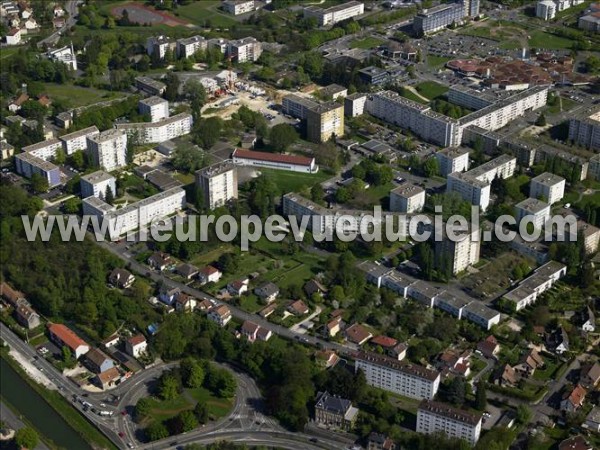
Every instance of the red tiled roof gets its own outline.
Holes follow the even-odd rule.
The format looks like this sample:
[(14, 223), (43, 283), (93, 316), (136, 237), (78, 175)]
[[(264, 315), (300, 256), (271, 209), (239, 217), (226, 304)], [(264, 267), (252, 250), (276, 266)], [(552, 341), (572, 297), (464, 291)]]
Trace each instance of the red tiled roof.
[(241, 328), (242, 332), (249, 334), (253, 334), (257, 332), (259, 330), (260, 326), (253, 322), (247, 320), (245, 321), (244, 321)]
[(300, 165), (309, 166), (311, 165), (315, 159), (292, 155), (277, 154), (262, 152), (244, 150), (240, 149), (236, 149), (231, 156), (235, 157), (260, 161), (265, 161), (279, 163)]
[(105, 384), (110, 382), (114, 380), (120, 376), (120, 374), (117, 368), (113, 367), (97, 375), (98, 378), (102, 384)]
[(219, 272), (219, 270), (212, 266), (209, 265), (198, 271), (204, 275), (208, 276)]
[(372, 335), (366, 328), (359, 324), (355, 324), (346, 329), (345, 333), (348, 340), (355, 343), (359, 344), (370, 338)]
[(138, 335), (132, 337), (128, 339), (128, 342), (133, 346), (138, 345), (144, 342), (146, 342), (146, 338), (142, 334), (138, 334)]
[(67, 346), (73, 350), (77, 349), (80, 346), (88, 346), (88, 344), (69, 328), (62, 324), (55, 324), (53, 323), (48, 326), (48, 328), (51, 334), (55, 336)]
[(25, 294), (19, 291), (12, 288), (8, 283), (2, 282), (0, 285), (0, 295), (13, 305), (15, 305), (19, 299), (25, 299)]
[(389, 337), (381, 335), (373, 338), (370, 342), (371, 343), (385, 348), (394, 347), (398, 342), (396, 339)]
[(583, 402), (587, 393), (587, 391), (581, 385), (577, 385), (573, 390), (569, 396), (568, 398), (569, 400), (573, 405), (580, 406)]

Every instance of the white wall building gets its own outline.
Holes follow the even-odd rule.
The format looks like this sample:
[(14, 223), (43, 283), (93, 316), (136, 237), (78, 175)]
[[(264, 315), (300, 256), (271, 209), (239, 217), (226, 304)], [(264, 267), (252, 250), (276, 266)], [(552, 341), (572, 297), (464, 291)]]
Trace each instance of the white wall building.
[(85, 199), (92, 196), (104, 199), (106, 195), (106, 191), (110, 187), (112, 193), (116, 198), (116, 179), (108, 173), (101, 170), (85, 175), (81, 176), (80, 182), (81, 188), (81, 197)]
[(210, 209), (214, 209), (225, 204), (230, 200), (238, 198), (238, 191), (237, 168), (231, 161), (225, 161), (207, 167), (196, 172), (196, 186), (201, 188), (204, 194), (206, 206)]
[(318, 172), (319, 168), (316, 164), (314, 158), (310, 158), (292, 155), (278, 154), (245, 150), (241, 149), (237, 149), (233, 152), (232, 157), (234, 164), (245, 166), (264, 167), (282, 170), (287, 170), (296, 172), (313, 173)]
[(202, 36), (197, 35), (189, 38), (184, 38), (177, 40), (177, 56), (180, 58), (188, 58), (193, 56), (197, 52), (201, 50), (206, 50), (208, 45), (207, 40)]
[(440, 166), (440, 172), (442, 176), (446, 177), (451, 173), (468, 171), (470, 163), (469, 156), (469, 150), (464, 147), (460, 147), (456, 148), (447, 148), (439, 151), (435, 154)]
[(232, 58), (234, 62), (240, 63), (257, 61), (260, 57), (262, 53), (262, 44), (253, 37), (248, 37), (237, 40), (229, 41), (227, 45), (227, 55)]
[[(577, 117), (570, 119), (569, 126), (569, 140), (577, 144), (596, 151), (600, 151), (600, 109), (594, 113), (586, 112)], [(600, 7), (598, 13), (600, 15)]]
[(58, 49), (53, 50), (48, 52), (49, 59), (56, 61), (61, 62), (68, 66), (71, 70), (75, 71), (78, 70), (77, 60), (75, 52), (72, 43), (70, 46), (66, 46)]
[(544, 201), (550, 204), (553, 204), (559, 201), (564, 197), (564, 193), (566, 181), (564, 178), (549, 172), (545, 172), (536, 177), (531, 180), (530, 189), (530, 197), (536, 198)]
[(156, 57), (160, 59), (164, 59), (167, 51), (171, 48), (173, 44), (170, 38), (166, 36), (160, 35), (161, 36), (151, 37), (147, 38), (146, 45), (146, 51), (149, 56), (156, 54)]
[(515, 205), (515, 216), (517, 223), (520, 223), (523, 219), (528, 218), (536, 229), (543, 229), (546, 221), (550, 218), (551, 207), (548, 203), (534, 198), (528, 198)]
[(93, 163), (97, 166), (102, 168), (107, 171), (111, 171), (127, 165), (127, 135), (122, 131), (113, 129), (105, 131), (94, 136), (87, 136), (87, 145), (88, 151), (92, 158)]
[(117, 124), (115, 128), (124, 132), (132, 139), (137, 139), (139, 143), (144, 144), (159, 143), (179, 137), (190, 133), (193, 125), (193, 119), (191, 114), (185, 113), (182, 113), (163, 119), (153, 123), (144, 122), (140, 123), (129, 123)]
[(444, 235), (442, 241), (435, 241), (435, 252), (445, 256), (452, 265), (452, 274), (455, 275), (463, 271), (468, 267), (475, 264), (479, 261), (481, 240), (479, 229), (474, 229), (466, 232), (456, 229), (454, 232), (455, 236), (451, 239)]
[(394, 212), (398, 212), (410, 214), (422, 211), (425, 205), (425, 196), (426, 198), (425, 190), (421, 187), (406, 182), (390, 191), (390, 210)]
[(550, 261), (536, 269), (532, 275), (522, 281), (515, 289), (504, 295), (505, 299), (514, 303), (516, 312), (534, 303), (541, 294), (552, 287), (556, 281), (566, 274), (567, 268), (565, 265), (555, 261)]
[(450, 438), (455, 438), (462, 439), (468, 442), (473, 446), (476, 444), (480, 437), (482, 422), (482, 417), (481, 413), (473, 414), (463, 410), (455, 408), (443, 403), (424, 400), (418, 408), (417, 417), (416, 432), (420, 433), (429, 434), (440, 432), (444, 433)]
[(169, 117), (169, 102), (161, 97), (155, 96), (151, 96), (153, 97), (146, 98), (139, 101), (138, 106), (139, 113), (141, 114), (150, 116), (152, 124), (158, 122)]
[(357, 1), (351, 1), (324, 9), (317, 6), (309, 6), (304, 8), (304, 18), (312, 17), (317, 19), (319, 26), (324, 26), (333, 25), (339, 22), (364, 14), (364, 4)]
[(28, 153), (44, 160), (49, 161), (55, 158), (58, 150), (62, 148), (62, 143), (59, 139), (53, 138), (48, 140), (42, 141), (22, 148), (22, 151)]
[(303, 97), (293, 94), (285, 96), (282, 100), (282, 108), (284, 113), (293, 117), (298, 118), (303, 120), (307, 118), (308, 114), (308, 110), (315, 108), (318, 104), (318, 103), (308, 98)]
[(77, 151), (87, 149), (87, 138), (90, 137), (96, 136), (100, 133), (96, 126), (92, 126), (87, 128), (76, 131), (72, 133), (66, 134), (58, 138), (62, 141), (63, 150), (67, 155), (71, 155)]
[(222, 3), (223, 9), (227, 12), (233, 15), (239, 15), (251, 12), (255, 10), (255, 5), (254, 0), (227, 0)]
[(344, 115), (351, 117), (356, 117), (364, 114), (366, 104), (367, 100), (367, 95), (363, 93), (355, 93), (345, 97), (344, 102)]

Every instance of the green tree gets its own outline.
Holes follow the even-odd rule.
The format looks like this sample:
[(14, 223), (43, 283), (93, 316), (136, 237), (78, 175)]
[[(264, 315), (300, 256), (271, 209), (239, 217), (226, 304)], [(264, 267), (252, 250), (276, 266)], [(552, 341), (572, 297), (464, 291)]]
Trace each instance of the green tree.
[(179, 90), (180, 84), (179, 77), (175, 73), (171, 72), (167, 76), (166, 81), (165, 79), (166, 88), (164, 96), (168, 101), (173, 102), (178, 98), (179, 94)]
[(30, 182), (32, 190), (36, 193), (40, 193), (47, 192), (49, 188), (49, 185), (47, 179), (41, 175), (37, 173), (35, 173), (30, 177)]
[(200, 424), (204, 424), (208, 422), (209, 418), (209, 412), (206, 403), (198, 402), (194, 408), (194, 412), (198, 421)]
[(223, 126), (223, 120), (217, 117), (212, 117), (200, 120), (194, 131), (194, 141), (204, 149), (208, 150), (216, 143), (220, 137)]
[(477, 384), (477, 387), (475, 401), (475, 408), (480, 411), (484, 411), (487, 406), (486, 383), (480, 379)]
[(519, 424), (524, 424), (528, 423), (531, 419), (532, 417), (532, 413), (530, 409), (525, 405), (519, 405), (517, 409), (517, 412), (516, 419)]
[(293, 144), (297, 141), (299, 137), (297, 132), (291, 125), (287, 124), (278, 124), (273, 127), (270, 131), (269, 135), (271, 147), (275, 150), (279, 152), (283, 153)]
[(144, 431), (145, 431), (146, 438), (150, 441), (154, 441), (166, 438), (169, 436), (169, 432), (166, 426), (162, 422), (158, 421), (155, 421), (149, 425)]
[(113, 205), (114, 203), (114, 194), (111, 187), (109, 186), (107, 186), (105, 193), (105, 202), (109, 204), (109, 205)]
[(179, 395), (180, 389), (181, 387), (176, 377), (171, 374), (166, 374), (161, 377), (160, 381), (159, 390), (159, 396), (164, 400), (171, 400), (175, 398)]
[(147, 397), (142, 397), (144, 398), (139, 399), (135, 406), (134, 412), (135, 416), (138, 421), (148, 415), (151, 409), (151, 399)]
[(66, 160), (66, 156), (65, 152), (61, 149), (58, 149), (53, 160), (55, 164), (60, 165), (61, 165), (65, 164)]
[(427, 177), (431, 177), (439, 175), (440, 171), (440, 169), (439, 162), (437, 158), (430, 158), (424, 163), (423, 168), (424, 172)]
[(545, 126), (547, 123), (544, 113), (541, 113), (538, 117), (535, 123), (536, 126)]
[(63, 205), (63, 209), (66, 214), (77, 214), (80, 210), (80, 205), (81, 203), (79, 199), (75, 197), (73, 197), (66, 200)]
[(39, 438), (37, 432), (33, 428), (29, 427), (25, 427), (16, 431), (14, 440), (18, 448), (26, 448), (31, 450), (35, 448), (39, 442)]

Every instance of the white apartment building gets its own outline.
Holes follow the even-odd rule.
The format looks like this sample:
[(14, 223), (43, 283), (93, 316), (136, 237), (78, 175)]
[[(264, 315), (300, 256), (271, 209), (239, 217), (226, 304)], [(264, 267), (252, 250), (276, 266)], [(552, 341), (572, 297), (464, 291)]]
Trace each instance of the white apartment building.
[(83, 200), (83, 210), (84, 214), (95, 215), (99, 217), (104, 221), (108, 221), (107, 229), (115, 235), (113, 236), (119, 236), (131, 231), (139, 229), (159, 220), (166, 218), (185, 208), (186, 204), (186, 198), (185, 191), (180, 187), (176, 187), (159, 193), (147, 198), (118, 209), (113, 207), (96, 197), (89, 197)]
[(105, 131), (94, 136), (87, 136), (87, 145), (88, 151), (92, 158), (93, 163), (97, 166), (102, 168), (107, 171), (111, 171), (127, 165), (127, 136), (124, 132), (117, 129)]
[(534, 303), (541, 294), (552, 287), (556, 281), (566, 274), (567, 269), (566, 265), (560, 263), (555, 261), (549, 261), (534, 271), (532, 275), (522, 281), (515, 289), (504, 295), (504, 298), (514, 303), (516, 312)]
[(398, 212), (410, 214), (411, 213), (421, 212), (425, 205), (425, 196), (426, 198), (425, 190), (421, 187), (408, 183), (404, 183), (390, 191), (390, 210), (393, 212)]
[(147, 38), (146, 45), (146, 50), (148, 55), (151, 56), (156, 53), (157, 57), (160, 59), (164, 59), (167, 51), (168, 50), (173, 47), (173, 43), (169, 37), (162, 35), (159, 36)]
[(571, 118), (569, 124), (569, 140), (577, 144), (596, 151), (600, 151), (600, 109), (594, 113), (590, 114), (589, 111), (575, 118)]
[(189, 38), (183, 38), (176, 41), (177, 56), (180, 58), (188, 58), (193, 56), (197, 52), (201, 50), (206, 50), (208, 46), (207, 40), (202, 36), (197, 35)]
[(344, 102), (344, 115), (351, 117), (356, 117), (364, 114), (366, 104), (367, 100), (367, 95), (363, 93), (355, 93), (345, 97)]
[(316, 18), (318, 22), (319, 26), (324, 26), (333, 25), (339, 22), (364, 14), (364, 4), (357, 1), (351, 1), (324, 9), (317, 6), (309, 6), (304, 8), (304, 18)]
[(344, 123), (344, 106), (333, 101), (315, 106), (307, 111), (307, 122), (306, 126), (307, 134), (307, 140), (311, 142), (318, 143), (326, 142), (332, 138), (332, 136), (339, 137), (343, 136), (345, 132)]
[(252, 37), (247, 37), (242, 39), (230, 41), (227, 44), (227, 55), (232, 58), (234, 62), (240, 63), (257, 61), (260, 57), (262, 53), (262, 43)]
[(226, 204), (230, 200), (238, 198), (238, 190), (237, 167), (230, 161), (224, 161), (200, 170), (196, 172), (196, 186), (202, 189), (205, 200), (205, 204), (210, 210)]
[(17, 173), (27, 178), (31, 178), (34, 174), (38, 174), (46, 179), (50, 188), (61, 184), (61, 173), (59, 168), (54, 164), (41, 158), (36, 156), (32, 153), (27, 153), (26, 152), (15, 155), (15, 165)]
[(255, 10), (255, 4), (254, 0), (227, 0), (222, 3), (223, 9), (227, 12), (233, 15), (239, 15), (251, 12)]
[(441, 255), (445, 255), (452, 264), (452, 274), (455, 275), (463, 271), (468, 267), (477, 263), (480, 257), (480, 249), (481, 241), (479, 229), (474, 229), (469, 231), (463, 232), (458, 229), (454, 230), (454, 239), (449, 239), (444, 235), (442, 240), (435, 242), (435, 251)]
[(308, 110), (315, 108), (318, 104), (318, 103), (308, 98), (297, 96), (299, 95), (291, 94), (286, 96), (282, 100), (282, 108), (284, 113), (293, 117), (298, 118), (303, 120), (307, 118)]
[(530, 189), (530, 197), (539, 199), (551, 204), (553, 204), (559, 201), (564, 197), (564, 193), (566, 181), (564, 178), (549, 172), (545, 172), (536, 177), (531, 180)]
[(436, 157), (439, 163), (441, 175), (445, 177), (452, 173), (468, 171), (470, 163), (469, 154), (469, 149), (462, 147), (455, 148), (448, 148), (441, 150), (436, 153)]
[(76, 55), (72, 43), (71, 45), (63, 47), (58, 49), (52, 50), (47, 53), (48, 58), (54, 61), (61, 62), (69, 67), (72, 71), (77, 71), (78, 67)]
[(492, 95), (489, 95), (485, 92), (479, 91), (459, 84), (450, 87), (448, 91), (448, 102), (471, 109), (476, 110), (482, 109), (492, 104), (496, 101)]
[(94, 197), (105, 198), (107, 189), (110, 188), (114, 196), (116, 196), (116, 178), (104, 171), (100, 170), (86, 175), (81, 176), (80, 182), (81, 190), (81, 197), (83, 198)]
[(547, 21), (555, 18), (557, 9), (555, 2), (551, 0), (541, 0), (536, 5), (536, 17), (540, 18), (543, 20)]
[(150, 116), (152, 124), (158, 122), (169, 117), (169, 102), (161, 97), (155, 96), (151, 96), (153, 97), (146, 98), (139, 101), (138, 106), (138, 110), (140, 114), (146, 115)]
[(528, 198), (515, 205), (515, 216), (517, 223), (520, 223), (523, 219), (528, 218), (537, 230), (544, 228), (545, 223), (550, 217), (551, 208), (549, 204), (535, 198)]
[(87, 138), (90, 137), (96, 136), (100, 133), (96, 126), (92, 126), (87, 128), (64, 135), (59, 138), (62, 141), (63, 149), (67, 155), (71, 155), (76, 152), (80, 150), (87, 150)]
[(411, 398), (418, 399), (433, 399), (438, 390), (440, 382), (440, 374), (436, 371), (417, 365), (399, 361), (389, 357), (373, 353), (358, 352), (355, 356), (355, 371), (362, 370), (366, 378), (367, 384), (394, 393)]
[(148, 144), (159, 143), (179, 137), (190, 133), (193, 125), (193, 119), (191, 114), (184, 113), (165, 118), (153, 123), (141, 122), (143, 123), (128, 123), (118, 124), (114, 127), (120, 131), (124, 132), (132, 138), (136, 138), (140, 144)]
[(482, 422), (482, 413), (475, 414), (459, 409), (453, 407), (443, 403), (425, 400), (419, 405), (417, 416), (416, 432), (426, 434), (441, 432), (445, 434), (450, 438), (456, 438), (464, 440), (468, 442), (473, 446), (476, 444), (480, 437)]
[(22, 148), (22, 151), (28, 153), (46, 161), (49, 161), (55, 158), (58, 150), (62, 148), (62, 143), (59, 139), (53, 138), (48, 140), (39, 142)]
[(464, 307), (462, 313), (462, 318), (477, 324), (487, 330), (491, 329), (491, 327), (500, 323), (501, 318), (501, 314), (497, 311), (484, 305), (478, 301), (474, 300)]

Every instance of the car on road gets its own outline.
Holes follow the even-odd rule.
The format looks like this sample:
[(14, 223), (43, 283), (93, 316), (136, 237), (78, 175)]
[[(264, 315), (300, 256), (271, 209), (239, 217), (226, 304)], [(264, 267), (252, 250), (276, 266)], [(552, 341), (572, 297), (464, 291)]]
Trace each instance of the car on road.
[(127, 414), (127, 412), (128, 411), (124, 410), (120, 413), (124, 416), (128, 415)]
[(118, 432), (118, 436), (122, 438), (123, 436), (124, 438), (124, 433), (122, 432)]

